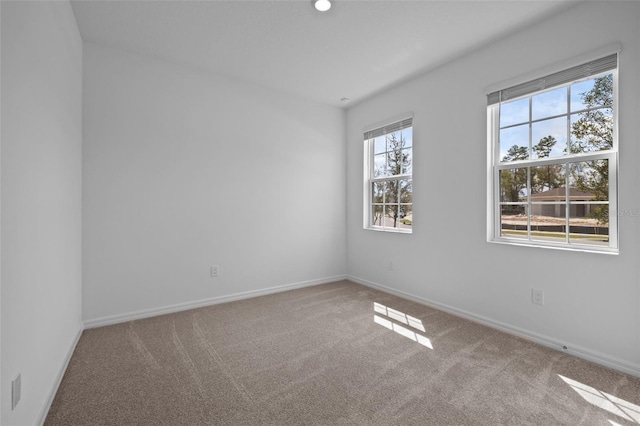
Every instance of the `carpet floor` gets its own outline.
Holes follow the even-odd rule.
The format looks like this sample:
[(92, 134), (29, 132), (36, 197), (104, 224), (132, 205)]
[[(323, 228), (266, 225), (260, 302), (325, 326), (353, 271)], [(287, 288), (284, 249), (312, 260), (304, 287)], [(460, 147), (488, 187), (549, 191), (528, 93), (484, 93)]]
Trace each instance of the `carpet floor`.
[(343, 281), (88, 330), (82, 334), (46, 420), (45, 425), (461, 425), (631, 425), (640, 423), (640, 380), (432, 308), (347, 281)]

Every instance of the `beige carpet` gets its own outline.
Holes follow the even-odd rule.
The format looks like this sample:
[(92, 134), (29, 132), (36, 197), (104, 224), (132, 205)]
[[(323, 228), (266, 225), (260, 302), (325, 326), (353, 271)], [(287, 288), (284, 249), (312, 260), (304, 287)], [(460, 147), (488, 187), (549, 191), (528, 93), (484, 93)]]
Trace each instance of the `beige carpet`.
[(640, 380), (424, 306), (346, 281), (307, 288), (84, 331), (46, 420), (46, 425), (457, 425), (476, 424), (544, 425), (563, 424), (623, 425), (640, 423)]

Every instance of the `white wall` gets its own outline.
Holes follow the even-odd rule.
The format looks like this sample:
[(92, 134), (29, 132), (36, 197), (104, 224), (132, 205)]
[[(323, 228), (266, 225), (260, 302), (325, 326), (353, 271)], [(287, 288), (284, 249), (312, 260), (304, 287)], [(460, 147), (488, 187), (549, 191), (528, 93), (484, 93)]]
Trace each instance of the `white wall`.
[[(67, 360), (81, 329), (81, 137), (82, 43), (70, 5), (66, 2), (3, 2), (2, 7), (1, 117), (2, 121), (1, 194), (1, 292), (1, 357), (2, 425), (32, 425), (41, 422)], [(22, 398), (15, 410), (10, 410), (11, 382), (20, 372), (22, 379)]]
[[(640, 58), (640, 3), (586, 2), (552, 18), (455, 61), (349, 109), (347, 116), (347, 163), (348, 271), (353, 280), (386, 287), (476, 318), (551, 345), (567, 345), (570, 352), (640, 375), (640, 292), (639, 288), (640, 196), (638, 135)], [(486, 240), (486, 88), (612, 43), (621, 41), (623, 48), (620, 58), (620, 119), (619, 210), (628, 214), (620, 217), (620, 255), (609, 255), (490, 244)], [(382, 233), (363, 230), (363, 169), (362, 128), (408, 111), (414, 112), (414, 231), (411, 235)], [(545, 306), (531, 304), (531, 290), (534, 286), (545, 291)], [(389, 271), (385, 265), (393, 260), (395, 271)]]
[[(83, 314), (89, 326), (188, 304), (286, 285), (332, 280), (346, 275), (344, 111), (306, 101), (252, 85), (187, 69), (165, 62), (85, 43), (84, 55), (83, 260)], [(220, 264), (220, 278), (211, 278), (209, 267)]]

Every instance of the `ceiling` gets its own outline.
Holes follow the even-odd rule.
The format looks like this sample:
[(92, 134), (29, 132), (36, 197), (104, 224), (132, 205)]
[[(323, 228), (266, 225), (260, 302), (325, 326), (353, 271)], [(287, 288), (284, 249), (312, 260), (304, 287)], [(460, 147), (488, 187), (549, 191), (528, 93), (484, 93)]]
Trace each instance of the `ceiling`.
[[(72, 5), (83, 40), (172, 62), (284, 91), (325, 104), (347, 107), (390, 87), (575, 5), (575, 0), (512, 1), (350, 0), (333, 0), (333, 7), (324, 14), (313, 9), (311, 0), (212, 0), (208, 1), (174, 0), (170, 1), (72, 1)], [(343, 103), (341, 98), (350, 98), (350, 102)]]

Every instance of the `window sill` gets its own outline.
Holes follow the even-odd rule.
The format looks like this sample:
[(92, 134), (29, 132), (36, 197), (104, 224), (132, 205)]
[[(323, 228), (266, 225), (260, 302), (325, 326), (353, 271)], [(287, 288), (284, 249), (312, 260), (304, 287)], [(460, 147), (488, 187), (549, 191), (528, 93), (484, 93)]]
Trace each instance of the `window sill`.
[(611, 255), (619, 255), (619, 250), (615, 248), (582, 245), (550, 244), (548, 243), (544, 244), (528, 241), (524, 241), (501, 238), (488, 239), (487, 242), (495, 244), (530, 247), (578, 252), (593, 253)]
[(372, 227), (364, 227), (363, 229), (365, 230), (379, 232), (384, 232), (400, 234), (412, 234), (412, 229), (402, 229), (392, 228)]

